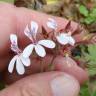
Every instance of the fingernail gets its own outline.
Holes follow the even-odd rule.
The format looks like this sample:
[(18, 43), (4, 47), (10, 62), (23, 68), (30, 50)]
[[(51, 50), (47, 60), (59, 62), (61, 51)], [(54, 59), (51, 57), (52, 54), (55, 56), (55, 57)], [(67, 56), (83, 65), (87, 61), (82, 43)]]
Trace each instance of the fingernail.
[(80, 87), (78, 81), (76, 80), (72, 77), (66, 74), (65, 75), (57, 77), (51, 81), (52, 94), (54, 94), (51, 96), (78, 96), (79, 91)]

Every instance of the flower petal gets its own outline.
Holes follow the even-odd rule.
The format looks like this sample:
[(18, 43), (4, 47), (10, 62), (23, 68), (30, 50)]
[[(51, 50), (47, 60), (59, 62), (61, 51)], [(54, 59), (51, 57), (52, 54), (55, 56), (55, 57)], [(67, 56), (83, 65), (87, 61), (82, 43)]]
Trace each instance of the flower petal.
[(22, 55), (20, 58), (24, 66), (28, 67), (28, 65), (29, 67), (31, 63), (30, 58), (24, 58)]
[(33, 50), (34, 46), (35, 45), (31, 44), (27, 46), (24, 50), (22, 54), (24, 58), (28, 58), (31, 54)]
[(41, 40), (37, 43), (44, 46), (48, 48), (55, 48), (56, 45), (55, 44), (52, 40)]
[(75, 42), (75, 39), (74, 38), (70, 36), (69, 39), (69, 44), (73, 46), (74, 46)]
[(66, 34), (63, 33), (58, 36), (56, 36), (57, 40), (61, 45), (65, 45), (68, 44), (69, 39), (68, 38), (66, 35)]
[(57, 23), (54, 19), (50, 18), (49, 17), (47, 24), (48, 27), (52, 29), (56, 29), (57, 27)]
[(10, 37), (11, 44), (17, 45), (17, 36), (15, 34), (11, 34)]
[(27, 25), (24, 31), (24, 33), (31, 41), (32, 39), (32, 38), (30, 30), (28, 26), (29, 25)]
[(16, 56), (14, 56), (10, 62), (8, 68), (8, 70), (11, 74), (13, 72), (14, 66), (16, 62), (17, 58), (17, 54)]
[(19, 75), (23, 75), (25, 73), (25, 69), (24, 66), (20, 60), (19, 56), (16, 63), (16, 68), (17, 72)]
[(35, 46), (35, 50), (37, 54), (41, 57), (45, 57), (46, 53), (45, 50), (41, 45), (38, 44)]
[(36, 37), (38, 30), (38, 24), (36, 22), (32, 21), (31, 22), (31, 31), (33, 36)]

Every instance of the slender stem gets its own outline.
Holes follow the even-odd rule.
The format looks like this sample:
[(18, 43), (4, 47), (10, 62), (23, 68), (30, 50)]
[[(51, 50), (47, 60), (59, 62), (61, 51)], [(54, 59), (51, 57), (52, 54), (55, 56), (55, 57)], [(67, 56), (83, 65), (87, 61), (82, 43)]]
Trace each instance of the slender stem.
[(40, 72), (44, 72), (44, 65), (43, 60), (40, 59)]
[(56, 57), (56, 55), (54, 56), (53, 57), (50, 64), (49, 65), (48, 71), (49, 70), (53, 70), (54, 66), (54, 64), (53, 63)]
[(55, 49), (55, 54), (54, 54), (52, 59), (49, 65), (48, 71), (49, 70), (53, 70), (54, 64), (53, 63), (57, 55), (57, 51), (59, 47), (57, 44), (57, 47)]

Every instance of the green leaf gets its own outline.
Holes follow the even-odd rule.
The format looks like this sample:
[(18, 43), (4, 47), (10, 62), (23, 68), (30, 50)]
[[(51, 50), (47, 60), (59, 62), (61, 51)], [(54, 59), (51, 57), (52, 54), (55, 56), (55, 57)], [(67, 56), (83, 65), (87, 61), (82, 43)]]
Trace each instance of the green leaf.
[(12, 3), (14, 4), (14, 0), (0, 0), (1, 1), (5, 2)]
[(80, 96), (90, 96), (89, 87), (88, 89), (88, 84), (86, 82), (82, 87), (81, 85)]
[(95, 21), (96, 19), (96, 8), (93, 8), (90, 13), (91, 18), (92, 17), (95, 17)]
[(90, 17), (85, 18), (84, 21), (86, 24), (90, 24), (94, 22), (95, 22), (95, 20), (96, 18), (92, 17), (88, 16)]
[[(96, 45), (90, 44), (90, 45), (88, 45), (88, 50), (90, 54), (93, 55), (93, 54), (96, 55), (96, 54), (95, 54), (96, 53)], [(94, 52), (95, 52), (95, 53)]]
[(87, 13), (89, 13), (87, 9), (84, 5), (80, 5), (79, 9), (80, 13), (86, 17), (90, 14)]
[(92, 76), (96, 75), (96, 68), (89, 68), (88, 72), (90, 76)]
[(90, 13), (84, 20), (84, 21), (86, 24), (90, 24), (96, 22), (96, 8), (93, 8), (90, 12)]
[(92, 95), (92, 96), (96, 96), (96, 91), (94, 91)]
[(96, 75), (96, 45), (94, 45), (90, 44), (89, 46), (88, 44), (88, 53), (83, 53), (84, 55), (85, 60), (88, 61), (88, 64), (87, 64), (89, 75), (92, 76)]

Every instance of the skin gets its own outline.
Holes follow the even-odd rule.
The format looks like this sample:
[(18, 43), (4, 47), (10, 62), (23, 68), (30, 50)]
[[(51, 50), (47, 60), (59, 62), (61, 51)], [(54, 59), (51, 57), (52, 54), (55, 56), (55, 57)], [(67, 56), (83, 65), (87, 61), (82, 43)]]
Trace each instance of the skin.
[[(41, 93), (41, 96), (53, 96), (51, 93), (51, 89), (48, 84), (50, 81), (57, 77), (62, 76), (64, 75), (66, 79), (66, 73), (69, 77), (68, 81), (69, 79), (70, 84), (72, 83), (74, 86), (75, 83), (76, 87), (74, 88), (74, 92), (68, 91), (69, 95), (70, 96), (78, 96), (75, 94), (78, 94), (80, 85), (81, 84), (88, 79), (88, 76), (86, 71), (77, 66), (76, 62), (70, 58), (68, 60), (71, 66), (69, 67), (67, 63), (66, 65), (66, 61), (65, 58), (61, 56), (57, 56), (54, 61), (54, 70), (50, 71), (51, 72), (40, 73), (40, 61), (35, 58), (31, 57), (32, 61), (30, 68), (26, 68), (26, 72), (23, 76), (19, 76), (15, 70), (11, 75), (7, 70), (8, 62), (10, 61), (13, 56), (12, 55), (12, 51), (10, 51), (10, 44), (9, 37), (11, 33), (17, 34), (19, 38), (18, 37), (20, 47), (22, 49), (29, 44), (30, 44), (29, 39), (25, 36), (24, 35), (24, 29), (27, 23), (28, 25), (32, 19), (33, 20), (37, 22), (38, 22), (39, 26), (43, 25), (45, 29), (49, 32), (51, 31), (48, 27), (47, 29), (46, 23), (49, 17), (52, 18), (53, 18), (57, 21), (58, 25), (58, 29), (64, 29), (68, 23), (68, 20), (67, 20), (63, 18), (55, 17), (41, 13), (36, 12), (25, 8), (17, 8), (14, 6), (13, 5), (1, 2), (0, 3), (0, 44), (0, 72), (2, 72), (3, 76), (3, 80), (4, 80), (6, 84), (10, 84), (12, 85), (6, 88), (2, 91), (0, 92), (0, 96), (12, 96), (12, 94), (16, 94), (13, 96), (39, 96)], [(46, 57), (45, 57), (43, 61), (44, 65), (44, 69), (47, 69), (49, 63), (51, 62), (52, 58), (52, 54), (48, 53)], [(78, 24), (74, 22), (72, 22), (71, 26), (74, 33), (78, 28)], [(71, 85), (69, 87), (69, 88), (64, 87), (66, 88), (63, 91), (69, 90)], [(29, 89), (29, 91), (28, 92), (25, 90)], [(41, 29), (38, 30), (41, 31)], [(76, 39), (78, 36), (76, 37), (75, 35)], [(73, 83), (72, 81), (73, 81), (75, 82)], [(43, 86), (38, 86), (41, 85)], [(40, 94), (37, 93), (39, 92)], [(46, 62), (47, 61), (49, 62)], [(21, 87), (22, 86), (24, 87)], [(45, 91), (42, 91), (43, 90)]]

